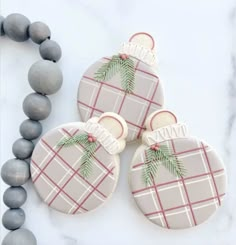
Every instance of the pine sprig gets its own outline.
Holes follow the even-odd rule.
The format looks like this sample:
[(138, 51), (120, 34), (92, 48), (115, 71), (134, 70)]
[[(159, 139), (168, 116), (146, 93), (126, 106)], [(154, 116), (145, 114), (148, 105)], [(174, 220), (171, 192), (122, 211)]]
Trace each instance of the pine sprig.
[(80, 163), (81, 161), (80, 169), (80, 173), (82, 177), (86, 179), (92, 174), (93, 166), (93, 157), (97, 147), (97, 142), (95, 141), (89, 141), (89, 137), (92, 137), (87, 134), (79, 134), (81, 135), (77, 135), (70, 137), (65, 138), (60, 141), (57, 145), (59, 147), (63, 146), (67, 147), (71, 146), (75, 144), (81, 144), (84, 148), (83, 156), (81, 158)]
[(121, 86), (123, 90), (127, 93), (132, 93), (134, 89), (135, 85), (134, 81), (135, 79), (135, 74), (134, 61), (130, 58), (128, 56), (123, 59), (118, 55), (114, 55), (110, 61), (102, 65), (95, 74), (94, 78), (98, 81), (107, 81), (117, 74), (118, 73), (120, 73), (121, 77)]
[(183, 177), (186, 171), (182, 164), (177, 158), (175, 155), (171, 154), (171, 153), (168, 147), (164, 145), (159, 145), (157, 150), (152, 149), (150, 148), (145, 151), (145, 159), (144, 166), (142, 174), (142, 179), (146, 186), (148, 186), (152, 185), (153, 179), (158, 173), (158, 168), (161, 164), (172, 174), (177, 177)]
[(121, 67), (121, 85), (124, 90), (128, 93), (132, 93), (134, 89), (135, 85), (134, 81), (135, 77), (135, 72), (134, 63), (132, 59), (128, 58), (124, 60), (122, 60)]
[(142, 174), (142, 178), (146, 186), (151, 185), (152, 183), (152, 178), (156, 175), (158, 171), (158, 167), (160, 163), (159, 162), (155, 160), (154, 154), (152, 154), (152, 152), (147, 150), (146, 153), (146, 160)]
[(160, 145), (160, 150), (158, 153), (161, 161), (164, 167), (168, 170), (175, 176), (180, 178), (183, 177), (186, 171), (186, 170), (182, 164), (176, 156), (171, 154), (168, 147), (164, 145), (162, 145), (161, 147)]
[(80, 173), (82, 177), (86, 179), (92, 174), (93, 156), (97, 146), (96, 143), (97, 142), (90, 142), (92, 143), (88, 144), (85, 150), (84, 154), (81, 159)]
[(114, 55), (110, 61), (102, 65), (95, 74), (95, 79), (98, 81), (106, 81), (110, 79), (117, 73), (118, 73), (121, 67), (121, 63), (122, 59), (117, 55)]
[(63, 138), (57, 145), (58, 147), (63, 146), (68, 147), (75, 144), (80, 143), (83, 145), (87, 143), (88, 142), (88, 138), (87, 134), (79, 134), (81, 135), (77, 135), (70, 137)]

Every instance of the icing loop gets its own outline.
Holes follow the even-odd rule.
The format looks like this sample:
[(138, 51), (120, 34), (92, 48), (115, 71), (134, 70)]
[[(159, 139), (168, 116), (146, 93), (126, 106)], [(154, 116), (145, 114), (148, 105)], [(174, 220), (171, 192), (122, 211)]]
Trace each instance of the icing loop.
[(104, 147), (107, 152), (111, 154), (115, 154), (119, 152), (120, 150), (120, 144), (118, 140), (105, 128), (103, 126), (96, 122), (93, 122), (90, 120), (86, 122), (83, 129), (88, 133), (92, 134), (100, 144)]
[(188, 135), (188, 130), (186, 125), (184, 124), (172, 124), (174, 125), (169, 125), (165, 127), (160, 128), (150, 132), (145, 132), (143, 135), (143, 142), (150, 146), (158, 142), (160, 142), (171, 139), (187, 137)]
[(151, 66), (152, 64), (153, 66), (156, 60), (156, 56), (153, 50), (147, 48), (139, 44), (138, 44), (131, 42), (125, 43), (124, 42), (122, 46), (120, 49), (119, 53), (124, 54), (130, 55), (138, 59)]

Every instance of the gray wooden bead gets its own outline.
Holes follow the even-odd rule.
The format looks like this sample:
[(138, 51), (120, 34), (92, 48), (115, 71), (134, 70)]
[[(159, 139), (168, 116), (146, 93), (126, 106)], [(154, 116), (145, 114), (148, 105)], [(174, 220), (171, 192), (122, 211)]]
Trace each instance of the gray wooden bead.
[(16, 159), (9, 159), (2, 167), (1, 172), (1, 176), (4, 182), (9, 185), (12, 186), (20, 186), (26, 183), (27, 181), (30, 177), (30, 168), (28, 163), (22, 160)]
[(3, 28), (4, 17), (0, 15), (0, 36), (3, 36), (5, 34)]
[(30, 119), (35, 120), (42, 120), (46, 119), (49, 115), (51, 111), (51, 103), (49, 99), (45, 96), (37, 93), (31, 93), (33, 94), (29, 94), (25, 99), (23, 103), (23, 110), (24, 112)]
[(2, 219), (2, 223), (5, 228), (9, 230), (15, 230), (19, 228), (24, 224), (25, 220), (25, 213), (22, 208), (18, 208), (16, 209), (9, 209), (3, 214)]
[(31, 157), (23, 160), (28, 164), (29, 166), (31, 162)]
[(46, 41), (42, 42), (39, 48), (39, 50), (40, 54), (43, 59), (50, 60), (56, 62), (61, 58), (62, 53), (61, 48), (58, 44), (58, 43), (52, 40), (44, 40)]
[(9, 233), (7, 235), (3, 240), (2, 243), (2, 245), (37, 245), (37, 242), (35, 237), (32, 232), (26, 229), (21, 228), (21, 229), (16, 230)]
[(28, 74), (28, 78), (30, 85), (32, 89), (39, 93), (44, 94), (53, 94), (57, 92), (61, 87), (62, 86), (63, 76), (61, 71), (58, 65), (53, 62), (46, 60), (40, 60), (31, 66), (31, 67)]
[(29, 33), (30, 37), (35, 43), (40, 44), (51, 36), (51, 32), (49, 28), (45, 23), (41, 22), (33, 22), (29, 27)]
[(19, 186), (20, 187), (10, 187), (7, 189), (5, 191), (3, 195), (3, 201), (6, 206), (10, 208), (18, 208), (22, 206), (25, 202), (27, 198), (27, 193), (25, 189), (23, 187)]
[(30, 24), (30, 22), (26, 16), (20, 14), (14, 13), (15, 14), (11, 14), (6, 17), (3, 23), (3, 28), (6, 35), (11, 39), (15, 41), (20, 42), (26, 41), (29, 37), (28, 33), (28, 29)]
[(42, 126), (40, 122), (28, 119), (24, 121), (23, 121), (20, 126), (20, 133), (22, 136), (24, 138), (28, 140), (33, 140), (37, 138), (41, 135), (42, 131)]
[(32, 154), (34, 148), (34, 144), (30, 141), (23, 138), (19, 138), (21, 139), (18, 139), (14, 142), (12, 147), (12, 151), (15, 157), (19, 159), (24, 159), (29, 158)]

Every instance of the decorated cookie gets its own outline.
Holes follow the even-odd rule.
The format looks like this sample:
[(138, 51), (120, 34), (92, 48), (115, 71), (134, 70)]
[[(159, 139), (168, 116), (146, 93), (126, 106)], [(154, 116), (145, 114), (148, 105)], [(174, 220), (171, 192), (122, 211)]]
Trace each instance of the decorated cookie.
[(130, 182), (131, 190), (137, 205), (145, 216), (155, 224), (168, 229), (182, 229), (192, 227), (200, 224), (208, 219), (222, 203), (226, 187), (226, 175), (223, 163), (213, 148), (203, 141), (189, 135), (186, 125), (177, 122), (175, 115), (168, 111), (161, 110), (151, 114), (146, 121), (146, 125), (147, 131), (143, 134), (142, 139), (143, 143), (137, 150), (133, 158), (130, 171)]
[(154, 48), (154, 40), (148, 33), (137, 33), (130, 38), (129, 42), (123, 44), (119, 52), (111, 57), (104, 57), (92, 65), (88, 69), (84, 74), (79, 85), (77, 104), (82, 120), (85, 121), (94, 116), (98, 116), (105, 112), (111, 111), (120, 115), (125, 119), (128, 126), (128, 132), (127, 141), (132, 141), (140, 138), (145, 128), (145, 123), (146, 117), (154, 111), (163, 107), (163, 89), (154, 66), (156, 59)]
[(112, 194), (116, 186), (119, 174), (119, 158), (118, 154), (125, 148), (125, 138), (128, 132), (127, 126), (124, 120), (119, 116), (114, 113), (105, 113), (98, 117), (93, 117), (85, 123), (71, 123), (59, 126), (45, 134), (40, 140), (36, 146), (32, 156), (31, 165), (31, 170), (32, 180), (37, 191), (43, 201), (53, 208), (61, 212), (71, 214), (85, 213), (98, 207), (104, 203)]

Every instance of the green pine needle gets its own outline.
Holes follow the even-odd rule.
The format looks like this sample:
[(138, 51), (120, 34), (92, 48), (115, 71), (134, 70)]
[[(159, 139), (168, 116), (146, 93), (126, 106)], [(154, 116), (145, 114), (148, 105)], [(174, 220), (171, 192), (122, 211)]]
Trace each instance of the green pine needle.
[(95, 74), (95, 79), (98, 81), (106, 81), (110, 79), (117, 73), (118, 73), (121, 67), (121, 63), (122, 59), (117, 55), (114, 55), (110, 61), (102, 65)]
[(57, 144), (59, 147), (62, 146), (68, 147), (75, 144), (80, 143), (84, 145), (85, 144), (87, 144), (85, 143), (89, 141), (87, 140), (88, 138), (87, 134), (79, 134), (81, 135), (77, 135), (70, 137), (64, 138)]
[(152, 161), (148, 163), (145, 163), (145, 164), (142, 174), (142, 178), (146, 186), (152, 185), (152, 178), (157, 174), (158, 170), (159, 162), (157, 161)]
[(82, 155), (80, 162), (81, 160), (80, 172), (81, 176), (86, 179), (92, 174), (93, 158), (95, 151), (97, 147), (97, 143), (95, 142), (89, 142), (88, 139), (88, 135), (86, 134), (79, 134), (81, 135), (77, 135), (70, 137), (62, 139), (57, 145), (59, 147), (63, 146), (67, 147), (71, 146), (75, 144), (79, 144), (83, 145), (85, 149), (84, 150), (83, 157)]
[(171, 154), (171, 153), (167, 146), (161, 145), (159, 149), (157, 150), (147, 149), (145, 152), (146, 157), (142, 174), (142, 179), (146, 186), (149, 186), (153, 184), (153, 178), (157, 175), (158, 171), (158, 167), (162, 164), (169, 172), (175, 176), (180, 178), (183, 177), (186, 171), (184, 167), (180, 161), (179, 161), (175, 155)]
[(133, 60), (129, 58), (122, 60), (119, 55), (114, 55), (110, 61), (102, 65), (95, 74), (95, 79), (98, 81), (106, 81), (110, 79), (118, 73), (120, 73), (121, 77), (121, 86), (126, 93), (132, 93), (134, 89), (135, 83), (134, 84), (135, 77), (135, 73), (134, 62)]
[(86, 148), (84, 154), (81, 159), (80, 173), (82, 177), (86, 179), (92, 174), (93, 156), (97, 146), (96, 143), (97, 142), (91, 142)]
[(168, 170), (175, 176), (180, 178), (183, 177), (186, 171), (184, 167), (181, 162), (180, 162), (176, 156), (171, 154), (167, 146), (160, 146), (159, 155), (161, 161), (164, 167)]
[(128, 58), (126, 60), (122, 60), (121, 67), (121, 77), (122, 79), (121, 84), (123, 89), (128, 93), (132, 93), (134, 89), (135, 85), (134, 81), (135, 79), (135, 72), (134, 63), (132, 59)]

